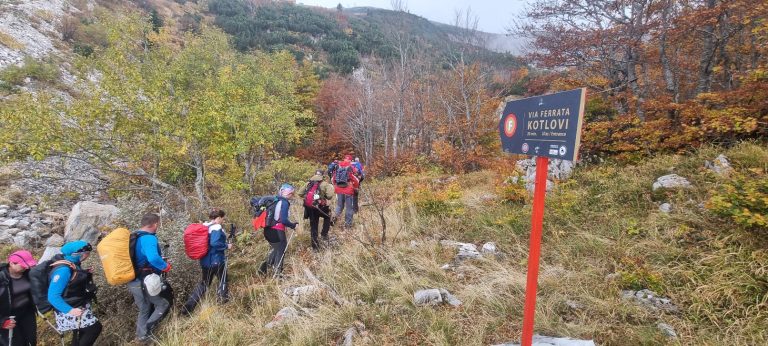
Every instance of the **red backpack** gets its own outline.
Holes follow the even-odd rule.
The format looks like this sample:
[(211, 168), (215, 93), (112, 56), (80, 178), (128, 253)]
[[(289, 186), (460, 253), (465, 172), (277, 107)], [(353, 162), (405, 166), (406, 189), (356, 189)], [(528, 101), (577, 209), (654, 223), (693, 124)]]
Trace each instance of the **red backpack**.
[[(310, 181), (308, 184), (308, 190), (304, 199), (304, 205), (308, 207), (313, 207), (314, 203), (314, 196), (319, 193), (318, 190), (321, 183), (320, 181), (314, 182)], [(309, 188), (309, 184), (314, 184), (310, 187)]]
[(190, 259), (197, 260), (201, 259), (208, 253), (209, 243), (209, 235), (208, 226), (201, 224), (194, 223), (189, 225), (184, 231), (183, 238), (184, 239), (185, 251), (187, 255)]

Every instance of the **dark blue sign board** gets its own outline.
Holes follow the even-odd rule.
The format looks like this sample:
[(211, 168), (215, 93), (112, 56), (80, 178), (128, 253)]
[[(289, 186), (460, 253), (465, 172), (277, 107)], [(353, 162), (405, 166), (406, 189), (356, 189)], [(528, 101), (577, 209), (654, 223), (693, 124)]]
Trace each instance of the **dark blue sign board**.
[(574, 161), (576, 160), (579, 148), (586, 93), (586, 88), (585, 88), (511, 101), (507, 103), (499, 123), (499, 129), (503, 150), (506, 152)]

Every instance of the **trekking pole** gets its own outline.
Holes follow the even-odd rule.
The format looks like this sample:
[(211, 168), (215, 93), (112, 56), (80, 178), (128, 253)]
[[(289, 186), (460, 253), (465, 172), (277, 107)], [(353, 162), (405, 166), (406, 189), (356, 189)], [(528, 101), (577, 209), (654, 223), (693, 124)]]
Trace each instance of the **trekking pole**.
[[(9, 329), (9, 340), (8, 345), (13, 345), (13, 341), (12, 343), (13, 338), (13, 334), (14, 328), (10, 328), (12, 329)], [(8, 319), (13, 320), (15, 319), (15, 316), (9, 316)]]
[(81, 315), (78, 317), (77, 328), (74, 330), (73, 335), (72, 345), (75, 346), (75, 345), (79, 345), (80, 337), (80, 330), (81, 328), (83, 315), (85, 314), (85, 311), (82, 311)]
[[(287, 253), (290, 243), (294, 236), (296, 232), (295, 228), (291, 234), (287, 242), (286, 247), (277, 265), (277, 269), (282, 267), (282, 263), (286, 253)], [(273, 275), (273, 279), (276, 279), (278, 272), (279, 274), (278, 270), (275, 270)]]
[(59, 332), (59, 330), (54, 326), (53, 325), (46, 316), (37, 309), (36, 310), (38, 316), (42, 318), (53, 330), (53, 331), (59, 335), (62, 346), (66, 345), (65, 344), (64, 337), (63, 333)]
[[(228, 271), (228, 256), (225, 256), (224, 261), (224, 267), (222, 277), (220, 278), (219, 289), (221, 291), (223, 291), (226, 282)], [(229, 245), (231, 245), (236, 234), (236, 227), (234, 223), (230, 223), (230, 233), (226, 243)]]

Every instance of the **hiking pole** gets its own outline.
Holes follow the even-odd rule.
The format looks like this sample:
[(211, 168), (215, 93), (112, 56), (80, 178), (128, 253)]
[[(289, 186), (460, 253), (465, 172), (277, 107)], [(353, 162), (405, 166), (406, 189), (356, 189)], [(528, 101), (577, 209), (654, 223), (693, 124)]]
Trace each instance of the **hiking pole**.
[[(228, 271), (228, 256), (225, 256), (224, 260), (224, 264), (223, 273), (220, 279), (219, 287), (219, 291), (223, 292), (224, 287), (226, 282)], [(233, 240), (236, 234), (236, 227), (234, 223), (230, 223), (230, 229), (229, 236), (227, 240), (228, 248), (233, 242)]]
[[(286, 244), (286, 247), (277, 265), (277, 269), (282, 267), (282, 263), (286, 253), (287, 253), (290, 243), (294, 236), (296, 232), (295, 228), (291, 234)], [(273, 275), (273, 279), (277, 278), (278, 270), (275, 270)]]
[(42, 318), (53, 330), (53, 331), (59, 335), (62, 346), (64, 346), (65, 345), (63, 332), (62, 334), (59, 330), (54, 326), (53, 325), (45, 315), (38, 310), (40, 309), (36, 309), (38, 316)]
[[(10, 328), (12, 329), (9, 329), (9, 340), (8, 345), (13, 345), (13, 341), (12, 343), (13, 338), (13, 334), (14, 328)], [(9, 316), (8, 319), (10, 320), (14, 320), (15, 318), (15, 316)]]

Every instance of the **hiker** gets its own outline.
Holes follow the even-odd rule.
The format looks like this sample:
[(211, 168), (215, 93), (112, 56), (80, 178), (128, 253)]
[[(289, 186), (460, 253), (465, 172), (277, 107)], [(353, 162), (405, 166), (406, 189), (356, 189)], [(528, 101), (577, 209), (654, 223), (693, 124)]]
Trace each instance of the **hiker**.
[[(170, 298), (161, 291), (170, 290), (170, 286), (159, 275), (171, 271), (171, 265), (162, 257), (156, 233), (160, 219), (158, 215), (149, 212), (141, 218), (141, 228), (136, 231), (137, 235), (135, 250), (135, 259), (136, 279), (128, 283), (128, 291), (132, 294), (135, 304), (139, 310), (136, 325), (136, 338), (139, 343), (149, 343), (152, 331), (166, 314), (171, 305)], [(148, 286), (145, 280), (149, 275), (156, 280), (148, 280), (152, 286)]]
[(339, 163), (338, 167), (333, 175), (332, 182), (335, 188), (335, 192), (337, 196), (337, 202), (334, 214), (334, 223), (344, 209), (345, 211), (345, 227), (351, 227), (355, 210), (354, 209), (355, 190), (359, 188), (359, 180), (356, 175), (354, 166), (352, 164), (352, 155), (346, 155), (343, 161)]
[(213, 209), (209, 214), (209, 221), (203, 224), (208, 227), (208, 253), (200, 260), (200, 264), (202, 275), (201, 280), (192, 292), (189, 298), (182, 309), (182, 313), (189, 315), (193, 311), (200, 300), (205, 294), (215, 275), (219, 279), (219, 283), (217, 291), (218, 297), (220, 302), (225, 303), (229, 300), (227, 279), (225, 275), (226, 267), (226, 256), (225, 251), (231, 248), (231, 244), (227, 243), (227, 237), (222, 227), (226, 213), (220, 209)]
[(294, 223), (289, 220), (289, 214), (290, 204), (289, 199), (293, 197), (295, 188), (291, 184), (285, 183), (280, 186), (273, 218), (275, 223), (274, 226), (268, 226), (264, 228), (264, 233), (266, 240), (270, 243), (271, 250), (267, 257), (266, 261), (261, 264), (259, 271), (262, 274), (266, 274), (268, 266), (271, 266), (277, 275), (282, 272), (284, 254), (288, 245), (288, 241), (285, 232), (287, 228), (295, 229), (298, 224)]
[(322, 170), (318, 170), (309, 180), (307, 184), (299, 189), (298, 195), (304, 199), (304, 219), (309, 219), (310, 223), (311, 239), (311, 244), (314, 251), (319, 250), (318, 232), (320, 217), (324, 220), (321, 234), (323, 241), (328, 241), (328, 235), (331, 224), (330, 216), (331, 212), (329, 202), (333, 197), (335, 193), (334, 187), (330, 184), (324, 181), (324, 176)]
[[(355, 169), (355, 173), (359, 180), (359, 184), (361, 185), (365, 178), (364, 167), (360, 161), (359, 157), (355, 157), (352, 163)], [(359, 212), (359, 194), (360, 186), (354, 190), (354, 197), (353, 208), (355, 213)]]
[(82, 240), (66, 243), (61, 249), (62, 254), (55, 257), (56, 261), (51, 264), (50, 283), (48, 287), (47, 298), (53, 308), (58, 332), (63, 333), (67, 331), (73, 331), (72, 345), (93, 345), (102, 331), (102, 326), (96, 317), (91, 306), (91, 301), (96, 297), (96, 287), (93, 281), (91, 271), (82, 269), (81, 263), (88, 258), (92, 249), (92, 245)]
[(327, 172), (329, 179), (332, 179), (333, 175), (338, 167), (339, 161), (337, 160), (333, 160), (332, 162), (328, 164), (327, 170), (326, 174)]
[[(8, 263), (0, 265), (0, 323), (2, 327), (0, 334), (0, 345), (36, 345), (37, 341), (36, 334), (37, 330), (36, 323), (36, 311), (31, 292), (31, 284), (28, 270), (38, 263), (29, 251), (19, 250), (11, 254), (8, 258)], [(12, 332), (12, 340), (8, 339)]]

